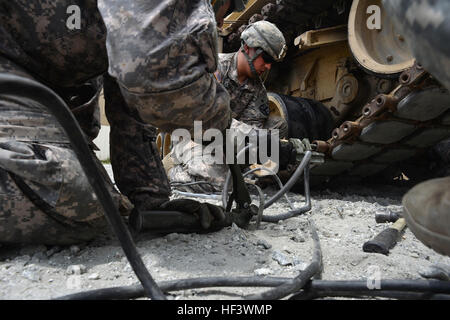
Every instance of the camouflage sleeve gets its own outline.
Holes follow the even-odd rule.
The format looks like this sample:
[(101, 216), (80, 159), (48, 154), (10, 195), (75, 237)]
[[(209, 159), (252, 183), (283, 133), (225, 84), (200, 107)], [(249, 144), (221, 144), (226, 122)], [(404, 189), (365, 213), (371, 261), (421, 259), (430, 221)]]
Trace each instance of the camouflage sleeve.
[(218, 37), (214, 14), (209, 1), (203, 0), (180, 1), (173, 0), (98, 0), (99, 8), (107, 29), (107, 47), (109, 63), (109, 73), (118, 80), (121, 86), (134, 93), (143, 94), (154, 93), (178, 89), (194, 82), (206, 73), (213, 73), (217, 66), (217, 45)]
[(269, 108), (269, 104), (266, 91), (263, 86), (251, 92), (252, 96), (252, 100), (246, 106), (240, 114), (238, 120), (242, 121), (258, 128), (262, 128), (269, 116), (270, 111)]
[(226, 74), (229, 64), (228, 54), (219, 53), (218, 56), (218, 62), (217, 69), (215, 73), (217, 79), (220, 83), (225, 78)]

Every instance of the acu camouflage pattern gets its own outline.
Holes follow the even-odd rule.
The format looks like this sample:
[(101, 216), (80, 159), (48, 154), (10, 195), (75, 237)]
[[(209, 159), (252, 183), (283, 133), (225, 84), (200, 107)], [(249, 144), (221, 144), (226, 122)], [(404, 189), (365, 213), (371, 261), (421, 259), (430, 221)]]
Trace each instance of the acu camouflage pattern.
[[(126, 104), (111, 79), (105, 78), (106, 107), (111, 125), (113, 146), (111, 151), (115, 176), (119, 187), (139, 205), (143, 202), (153, 207), (169, 197), (170, 190), (153, 142), (154, 129), (142, 124), (142, 119), (167, 129), (192, 126), (193, 120), (204, 120), (203, 127), (225, 128), (230, 120), (229, 97), (224, 88), (217, 84), (210, 72), (215, 70), (217, 37), (213, 15), (208, 1), (100, 1), (111, 37), (108, 46), (112, 73), (123, 81), (121, 89), (130, 108)], [(0, 242), (26, 242), (56, 244), (66, 244), (88, 240), (96, 236), (106, 225), (101, 209), (60, 126), (38, 101), (30, 101), (8, 95), (0, 98), (0, 171), (1, 176), (0, 205)], [(29, 1), (0, 1), (0, 72), (9, 72), (39, 81), (53, 89), (66, 101), (89, 139), (93, 139), (99, 131), (97, 100), (101, 84), (99, 76), (107, 71), (106, 29), (95, 0)], [(81, 7), (81, 30), (66, 29), (67, 9), (71, 4)], [(118, 206), (125, 215), (132, 209), (132, 204), (115, 190), (102, 165), (98, 162)], [(20, 179), (46, 206), (37, 205), (16, 184)], [(115, 73), (124, 61), (130, 62), (124, 73)], [(144, 20), (138, 20), (143, 19), (148, 23), (145, 28), (131, 26)], [(117, 20), (126, 24), (117, 29)], [(136, 38), (145, 46), (136, 44)], [(148, 51), (135, 50), (152, 48)]]
[[(57, 85), (65, 87), (80, 85), (101, 74), (107, 70), (106, 35), (106, 30), (97, 7), (97, 0), (19, 0), (0, 0), (0, 55), (27, 69), (29, 73), (52, 88)], [(65, 26), (70, 14), (67, 13), (67, 8), (72, 5), (78, 5), (81, 9), (81, 30), (71, 30)]]
[(228, 92), (230, 96), (230, 107), (232, 111), (232, 118), (243, 122), (261, 129), (269, 116), (269, 111), (268, 100), (266, 90), (260, 78), (253, 79), (249, 78), (242, 84), (238, 81), (237, 62), (238, 54), (236, 51), (235, 53), (219, 54), (220, 62), (216, 74), (217, 79), (221, 82)]
[[(230, 127), (240, 131), (244, 134), (248, 133), (252, 128), (263, 129), (276, 129), (280, 130), (280, 137), (287, 137), (287, 123), (284, 118), (279, 117), (269, 116), (269, 110), (267, 94), (266, 90), (260, 78), (253, 79), (249, 78), (241, 85), (238, 79), (237, 68), (237, 62), (238, 52), (226, 54), (219, 54), (219, 63), (218, 68), (215, 74), (218, 81), (222, 83), (230, 95), (230, 105), (233, 119)], [(194, 156), (199, 149), (195, 148), (196, 144), (192, 140), (191, 143), (186, 145), (181, 149), (181, 144), (170, 152), (163, 161), (170, 183), (185, 183), (192, 182), (205, 181), (208, 183), (197, 184), (186, 186), (178, 185), (176, 188), (183, 191), (204, 193), (221, 192), (229, 166), (217, 164), (211, 165), (211, 161), (194, 161), (194, 157), (186, 161), (179, 155), (186, 154), (189, 148)]]
[(275, 129), (280, 130), (280, 137), (287, 136), (287, 123), (283, 118), (270, 116), (269, 103), (266, 90), (260, 78), (249, 78), (242, 84), (238, 81), (237, 64), (238, 52), (226, 54), (219, 54), (219, 64), (216, 76), (226, 89), (230, 95), (230, 107), (232, 111), (232, 118), (250, 125), (256, 128)]
[[(214, 159), (208, 154), (203, 154), (203, 146), (199, 145), (193, 141), (186, 144), (181, 143), (176, 145), (171, 151), (163, 160), (164, 166), (168, 176), (169, 180), (173, 185), (173, 187), (181, 191), (203, 193), (217, 193), (222, 191), (229, 168), (228, 164), (220, 164), (214, 163)], [(251, 137), (259, 134), (259, 129), (245, 123), (232, 119), (230, 127), (237, 135)], [(203, 183), (184, 185), (182, 184), (201, 181)], [(185, 155), (189, 152), (193, 155), (187, 159)]]
[[(60, 125), (40, 102), (6, 94), (0, 97), (0, 243), (26, 243), (69, 244), (91, 239), (107, 227), (101, 208)], [(96, 6), (96, 1), (10, 1), (0, 0), (0, 72), (11, 73), (42, 82), (60, 94), (73, 110), (87, 136), (94, 137), (98, 132), (98, 107), (96, 97), (102, 84), (95, 77), (106, 71), (107, 64), (104, 26)], [(82, 32), (66, 29), (67, 7), (74, 4), (84, 8), (82, 23)], [(120, 197), (109, 180), (109, 187), (118, 204)], [(30, 199), (30, 193), (41, 199), (41, 207)], [(52, 209), (50, 214), (42, 210), (44, 205)], [(23, 185), (29, 188), (26, 195), (23, 191)], [(18, 180), (23, 183), (19, 188)]]
[[(107, 227), (103, 211), (93, 192), (73, 150), (67, 142), (67, 138), (58, 123), (39, 102), (9, 95), (0, 97), (0, 131), (4, 133), (0, 139), (0, 243), (28, 243), (67, 244), (90, 240)], [(132, 208), (130, 203), (115, 190), (102, 165), (98, 162), (98, 166), (102, 171), (106, 182), (117, 205), (122, 204), (125, 211)], [(30, 193), (37, 196), (51, 212), (31, 200)], [(31, 192), (24, 189), (16, 181), (22, 181)]]
[[(163, 162), (170, 181), (176, 189), (188, 192), (209, 193), (216, 192), (220, 192), (223, 188), (229, 168), (227, 164), (220, 164), (214, 163), (214, 159), (208, 154), (203, 154), (203, 146), (193, 141), (186, 144), (180, 143), (175, 145), (172, 149), (170, 153), (166, 155)], [(243, 136), (247, 135), (252, 136), (251, 131), (255, 130), (253, 126), (246, 124), (233, 118), (229, 129), (237, 130), (235, 132)], [(181, 183), (199, 182), (200, 181), (207, 183), (188, 185), (190, 186), (177, 185)], [(191, 157), (185, 156), (190, 153)]]
[(159, 155), (155, 142), (156, 132), (156, 128), (138, 121), (133, 113), (137, 111), (127, 106), (116, 82), (112, 77), (105, 75), (104, 80), (105, 111), (110, 127), (110, 148), (111, 162), (116, 184), (120, 191), (129, 198), (140, 210), (149, 210), (158, 206), (169, 199), (170, 193), (170, 186)]
[(286, 42), (282, 32), (272, 23), (264, 20), (258, 21), (251, 24), (242, 32), (241, 36), (241, 40), (246, 43), (249, 47), (254, 48), (260, 48), (270, 55), (276, 61), (281, 61), (284, 57), (287, 51)]
[(214, 14), (209, 0), (178, 1), (174, 0), (137, 0), (133, 1), (113, 0), (99, 0), (99, 7), (108, 31), (107, 46), (109, 61), (109, 73), (117, 80), (124, 98), (128, 105), (137, 109), (140, 119), (168, 133), (181, 127), (192, 131), (194, 120), (203, 121), (203, 129), (216, 128), (223, 131), (231, 121), (228, 95), (222, 86), (215, 81), (212, 73), (216, 70), (218, 37)]

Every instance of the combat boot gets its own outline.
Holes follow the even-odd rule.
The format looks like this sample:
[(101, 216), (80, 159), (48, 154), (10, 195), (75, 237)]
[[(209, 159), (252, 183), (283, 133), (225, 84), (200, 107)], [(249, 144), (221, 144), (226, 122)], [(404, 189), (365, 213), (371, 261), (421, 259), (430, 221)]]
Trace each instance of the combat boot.
[(437, 252), (445, 255), (450, 256), (450, 177), (445, 177), (426, 181), (419, 184), (406, 193), (402, 200), (404, 209), (403, 214), (409, 228), (420, 241)]

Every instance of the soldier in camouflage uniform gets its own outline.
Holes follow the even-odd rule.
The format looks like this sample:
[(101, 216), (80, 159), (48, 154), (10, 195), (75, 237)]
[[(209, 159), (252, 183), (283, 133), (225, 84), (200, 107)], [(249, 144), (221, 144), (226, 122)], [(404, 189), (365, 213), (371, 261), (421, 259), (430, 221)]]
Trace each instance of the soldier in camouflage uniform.
[[(181, 127), (190, 129), (194, 120), (203, 120), (203, 128), (215, 127), (223, 130), (230, 122), (228, 95), (221, 85), (216, 83), (211, 73), (216, 69), (217, 58), (216, 47), (217, 36), (213, 10), (210, 3), (204, 0), (185, 1), (163, 0), (98, 0), (77, 0), (49, 1), (45, 0), (0, 0), (0, 73), (9, 73), (40, 82), (59, 94), (72, 110), (87, 136), (92, 140), (99, 130), (97, 97), (101, 88), (101, 76), (109, 69), (110, 75), (105, 76), (105, 95), (106, 109), (111, 126), (111, 151), (114, 171), (118, 186), (139, 207), (143, 202), (152, 209), (169, 198), (170, 188), (154, 147), (154, 130), (149, 124), (167, 129)], [(95, 196), (61, 126), (40, 101), (31, 101), (2, 91), (0, 98), (0, 243), (24, 243), (69, 244), (91, 239), (106, 227), (102, 209)], [(116, 203), (124, 214), (128, 214), (132, 207), (131, 203), (117, 192), (104, 171), (104, 175)], [(68, 29), (69, 7), (80, 7), (80, 28)], [(229, 1), (221, 1), (221, 5), (229, 6)]]
[[(259, 21), (249, 26), (242, 34), (242, 48), (235, 53), (219, 54), (219, 65), (215, 74), (218, 81), (222, 83), (230, 95), (230, 105), (233, 119), (232, 128), (245, 132), (249, 131), (251, 127), (258, 129), (278, 129), (281, 138), (287, 138), (287, 124), (284, 118), (278, 117), (269, 117), (269, 105), (266, 89), (262, 81), (261, 76), (270, 69), (272, 63), (282, 60), (286, 52), (286, 46), (284, 37), (280, 30), (272, 23), (265, 21)], [(179, 182), (206, 181), (210, 184), (189, 185), (190, 188), (180, 187), (185, 190), (200, 192), (211, 192), (221, 190), (228, 169), (226, 165), (212, 165), (207, 163), (213, 161), (194, 162), (194, 157), (199, 150), (195, 148), (196, 143), (192, 142), (182, 147), (183, 149), (176, 148), (173, 153), (168, 155), (164, 162), (170, 182)], [(184, 162), (178, 155), (186, 153), (189, 148), (194, 156)]]
[(287, 137), (287, 123), (283, 118), (269, 119), (269, 106), (267, 93), (261, 78), (262, 75), (270, 70), (272, 64), (283, 59), (286, 52), (286, 46), (283, 34), (274, 24), (266, 21), (259, 21), (249, 26), (241, 33), (242, 46), (238, 52), (226, 54), (219, 54), (220, 63), (215, 74), (218, 79), (224, 86), (230, 95), (230, 107), (232, 111), (232, 117), (237, 120), (253, 126), (257, 128), (280, 129), (280, 137)]

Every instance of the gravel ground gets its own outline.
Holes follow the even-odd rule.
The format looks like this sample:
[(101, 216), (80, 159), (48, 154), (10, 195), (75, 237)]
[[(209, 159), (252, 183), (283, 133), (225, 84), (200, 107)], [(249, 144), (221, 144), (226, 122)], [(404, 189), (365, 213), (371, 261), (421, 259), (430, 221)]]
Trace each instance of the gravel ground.
[[(392, 186), (356, 186), (312, 192), (312, 210), (306, 214), (276, 223), (262, 223), (259, 230), (243, 230), (234, 225), (210, 234), (170, 234), (163, 237), (144, 236), (136, 244), (148, 269), (157, 282), (186, 278), (220, 276), (228, 277), (241, 276), (253, 276), (294, 277), (311, 262), (313, 243), (309, 232), (308, 219), (313, 221), (318, 231), (322, 251), (324, 268), (322, 280), (363, 280), (377, 273), (384, 279), (421, 279), (419, 272), (436, 263), (450, 264), (450, 258), (438, 254), (425, 246), (406, 228), (400, 240), (388, 256), (363, 252), (362, 245), (390, 224), (376, 224), (374, 217), (375, 212), (386, 211), (397, 212), (401, 210), (401, 197), (408, 189)], [(101, 288), (130, 285), (138, 282), (117, 240), (112, 235), (102, 235), (94, 241), (77, 246), (63, 247), (48, 246), (0, 247), (0, 299), (50, 299), (73, 293)], [(266, 289), (248, 288), (210, 288), (170, 292), (169, 299), (238, 299), (245, 295), (259, 292)], [(263, 212), (268, 215), (288, 211), (289, 207), (285, 199), (281, 199)], [(296, 207), (303, 206), (303, 195), (289, 193), (289, 197)], [(277, 190), (265, 189), (265, 193), (269, 198)]]

